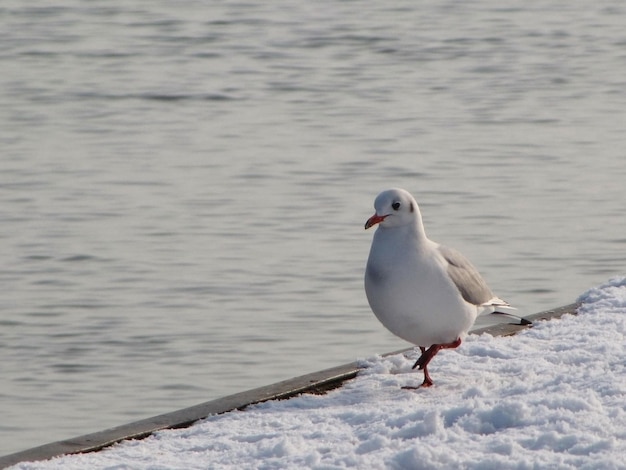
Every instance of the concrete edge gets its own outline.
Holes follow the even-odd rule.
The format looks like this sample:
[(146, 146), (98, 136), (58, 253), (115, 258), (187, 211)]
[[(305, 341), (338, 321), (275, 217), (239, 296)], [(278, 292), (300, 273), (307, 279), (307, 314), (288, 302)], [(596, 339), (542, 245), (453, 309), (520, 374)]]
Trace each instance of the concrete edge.
[[(200, 420), (209, 416), (235, 410), (241, 410), (250, 405), (272, 400), (286, 399), (304, 393), (323, 393), (341, 386), (345, 381), (355, 378), (361, 369), (356, 361), (342, 365), (221, 398), (183, 409), (108, 429), (106, 430), (48, 444), (0, 457), (0, 469), (14, 465), (20, 462), (46, 460), (62, 455), (97, 451), (127, 439), (141, 439), (147, 437), (157, 431), (167, 429), (185, 428)], [(488, 327), (471, 330), (470, 334), (481, 334), (486, 333), (496, 336), (513, 335), (528, 327), (516, 324), (503, 323)], [(566, 314), (575, 314), (580, 304), (575, 303), (524, 317), (533, 321), (557, 319)], [(384, 354), (388, 356), (413, 350), (413, 347)]]

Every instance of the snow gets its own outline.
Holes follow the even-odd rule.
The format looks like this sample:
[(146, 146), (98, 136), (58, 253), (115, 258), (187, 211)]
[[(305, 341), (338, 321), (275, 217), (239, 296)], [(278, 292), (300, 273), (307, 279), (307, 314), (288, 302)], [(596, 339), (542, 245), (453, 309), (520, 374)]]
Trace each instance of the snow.
[(435, 385), (427, 389), (407, 390), (400, 387), (421, 384), (421, 374), (410, 371), (416, 356), (374, 357), (362, 362), (368, 367), (354, 380), (323, 396), (305, 395), (283, 401), (268, 402), (208, 418), (187, 429), (162, 431), (142, 441), (126, 441), (96, 453), (60, 457), (46, 462), (21, 463), (13, 469), (184, 469), (257, 468), (261, 469), (308, 468), (430, 469), (435, 468), (499, 469), (557, 468), (562, 469), (626, 469), (626, 278), (616, 278), (584, 294), (578, 316), (568, 315), (559, 320), (542, 322), (512, 337), (469, 336), (458, 350), (441, 352), (430, 366)]

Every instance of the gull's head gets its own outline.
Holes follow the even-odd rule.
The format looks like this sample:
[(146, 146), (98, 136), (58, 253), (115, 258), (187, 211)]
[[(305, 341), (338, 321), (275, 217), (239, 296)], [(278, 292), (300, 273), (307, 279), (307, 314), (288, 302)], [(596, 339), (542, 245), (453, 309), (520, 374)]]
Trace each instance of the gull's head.
[(416, 202), (410, 193), (402, 189), (395, 188), (381, 192), (376, 198), (374, 204), (376, 213), (366, 221), (365, 230), (377, 224), (379, 224), (383, 227), (392, 227), (415, 224), (419, 217), (418, 207)]

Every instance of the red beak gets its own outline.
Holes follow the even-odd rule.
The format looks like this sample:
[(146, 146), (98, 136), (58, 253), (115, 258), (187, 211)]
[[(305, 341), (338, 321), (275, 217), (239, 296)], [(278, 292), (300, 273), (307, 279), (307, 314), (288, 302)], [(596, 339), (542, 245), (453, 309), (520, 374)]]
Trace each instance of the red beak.
[(373, 226), (383, 221), (387, 216), (387, 215), (380, 216), (376, 214), (373, 215), (373, 216), (369, 218), (365, 224), (365, 229), (368, 229)]

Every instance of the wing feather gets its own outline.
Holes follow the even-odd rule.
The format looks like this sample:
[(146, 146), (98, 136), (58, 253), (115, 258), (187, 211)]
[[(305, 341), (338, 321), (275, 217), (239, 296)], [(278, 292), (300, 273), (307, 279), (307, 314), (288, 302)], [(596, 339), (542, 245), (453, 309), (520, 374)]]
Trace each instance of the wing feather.
[(448, 264), (447, 272), (461, 294), (464, 300), (474, 305), (479, 306), (488, 302), (495, 297), (485, 281), (477, 270), (467, 258), (458, 251), (448, 247), (440, 245), (438, 249)]

